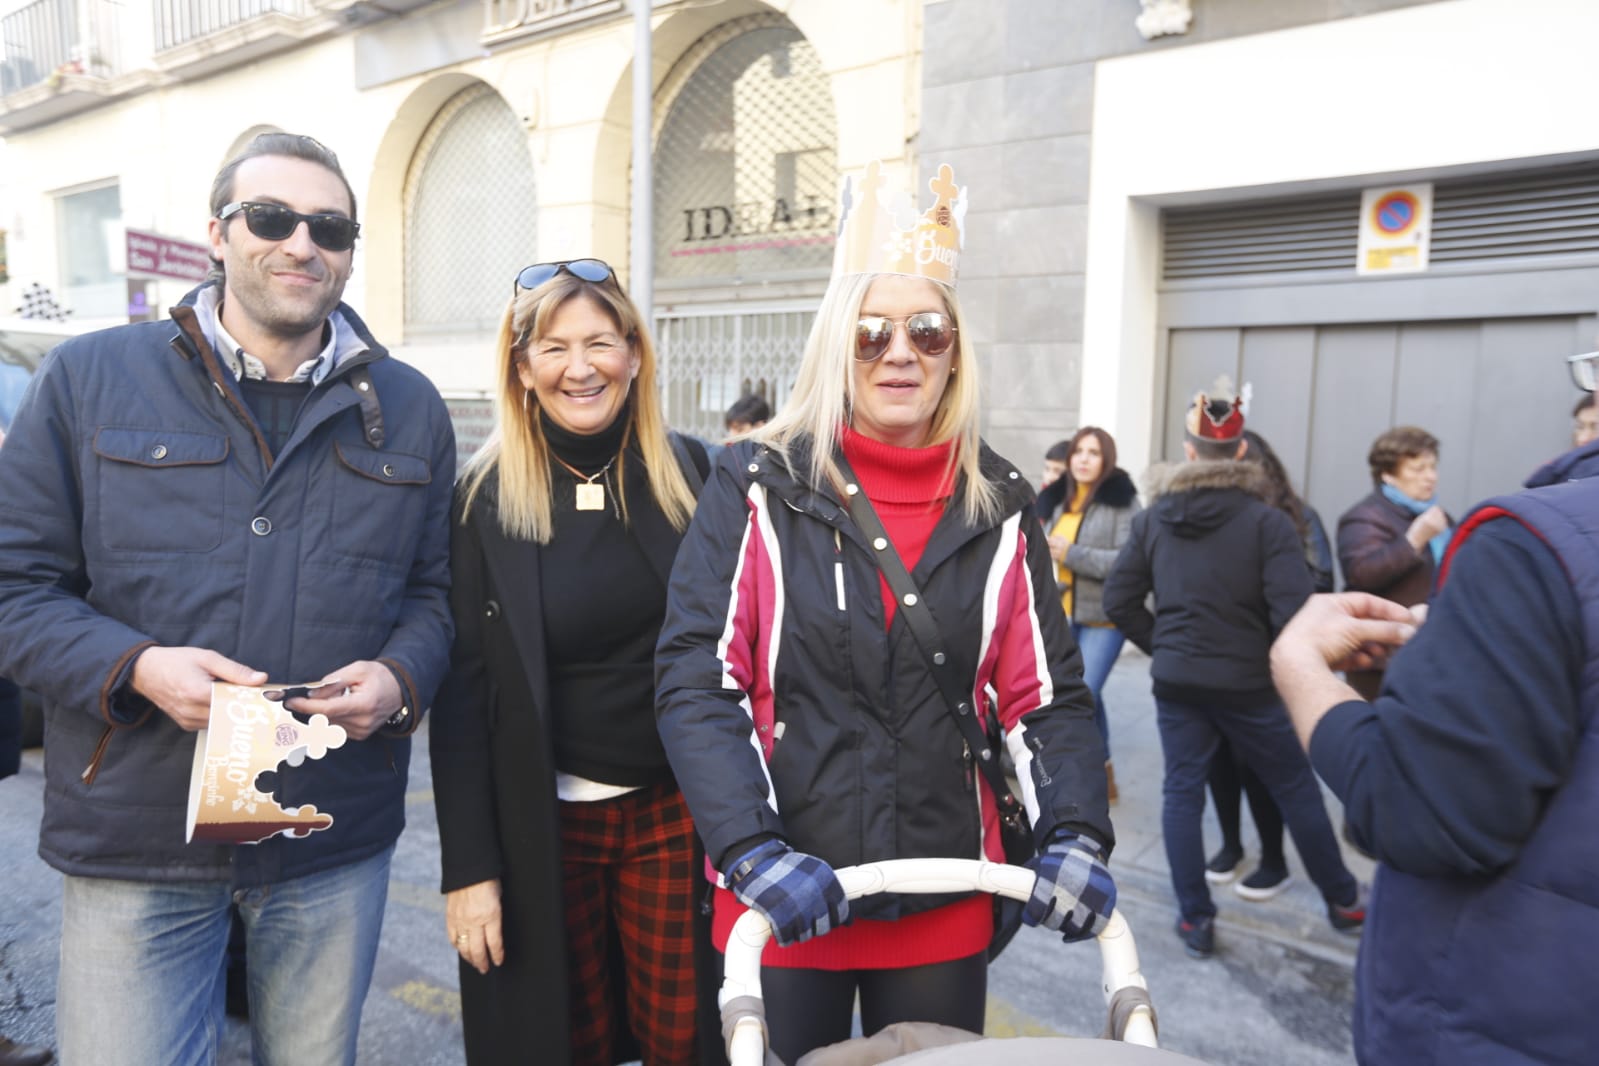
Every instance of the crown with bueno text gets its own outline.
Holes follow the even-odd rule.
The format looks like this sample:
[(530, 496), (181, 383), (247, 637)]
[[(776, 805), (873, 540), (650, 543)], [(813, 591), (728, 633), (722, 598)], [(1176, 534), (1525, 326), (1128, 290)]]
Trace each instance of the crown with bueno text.
[(966, 188), (955, 184), (952, 167), (942, 163), (929, 185), (935, 201), (918, 215), (914, 200), (903, 192), (893, 193), (886, 188), (880, 161), (872, 161), (858, 177), (846, 175), (841, 181), (840, 218), (833, 268), (834, 276), (862, 273), (891, 273), (918, 276), (950, 285), (955, 283), (958, 259), (963, 241), (963, 226), (967, 205)]

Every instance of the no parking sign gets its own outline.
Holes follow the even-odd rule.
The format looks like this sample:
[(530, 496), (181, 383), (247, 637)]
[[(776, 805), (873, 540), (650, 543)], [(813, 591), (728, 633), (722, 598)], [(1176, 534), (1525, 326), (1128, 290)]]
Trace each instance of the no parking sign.
[(1431, 182), (1406, 186), (1368, 189), (1363, 191), (1357, 257), (1357, 274), (1374, 275), (1418, 272), (1427, 270), (1428, 260), (1433, 187)]

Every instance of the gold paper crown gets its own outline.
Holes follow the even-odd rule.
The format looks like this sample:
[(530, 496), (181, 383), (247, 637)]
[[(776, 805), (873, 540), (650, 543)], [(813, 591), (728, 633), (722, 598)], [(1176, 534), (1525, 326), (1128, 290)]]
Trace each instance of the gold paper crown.
[(952, 167), (943, 163), (929, 185), (935, 197), (934, 204), (918, 216), (914, 200), (906, 194), (895, 196), (885, 190), (880, 161), (872, 161), (858, 179), (846, 175), (841, 182), (839, 232), (837, 236), (833, 272), (837, 276), (860, 273), (893, 273), (925, 277), (951, 286), (955, 283), (958, 257), (963, 243), (963, 222), (967, 207), (966, 188), (955, 185)]
[(257, 788), (257, 779), (265, 772), (276, 771), (283, 762), (296, 767), (306, 758), (319, 759), (346, 742), (346, 730), (317, 713), (304, 723), (276, 702), (265, 699), (264, 688), (214, 682), (212, 722), (197, 750), (189, 801), (187, 842), (252, 843), (280, 834), (298, 838), (332, 826), (334, 817), (310, 804), (283, 808), (272, 795)]

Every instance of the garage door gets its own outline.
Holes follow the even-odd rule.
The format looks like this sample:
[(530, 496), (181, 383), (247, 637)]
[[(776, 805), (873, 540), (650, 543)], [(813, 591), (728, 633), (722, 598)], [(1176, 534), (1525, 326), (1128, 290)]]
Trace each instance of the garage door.
[(1592, 314), (1483, 320), (1305, 326), (1183, 329), (1170, 331), (1162, 454), (1173, 459), (1181, 457), (1182, 417), (1193, 396), (1222, 373), (1253, 387), (1249, 423), (1275, 447), (1296, 483), (1328, 524), (1372, 488), (1365, 457), (1373, 438), (1395, 424), (1418, 424), (1441, 441), (1440, 495), (1447, 509), (1458, 514), (1477, 499), (1518, 488), (1529, 471), (1569, 445), (1570, 409), (1577, 396), (1564, 370), (1563, 357), (1592, 347), (1597, 325)]
[(1365, 457), (1373, 437), (1395, 424), (1419, 424), (1441, 439), (1440, 498), (1454, 514), (1486, 496), (1515, 489), (1531, 470), (1569, 445), (1571, 407), (1579, 396), (1565, 373), (1564, 356), (1593, 349), (1599, 326), (1599, 160), (1485, 173), (1435, 176), (1431, 265), (1426, 273), (1396, 278), (1362, 278), (1355, 271), (1360, 189), (1276, 199), (1242, 194), (1228, 203), (1164, 210), (1159, 324), (1165, 358), (1157, 394), (1154, 451), (1171, 459), (1181, 455), (1182, 417), (1194, 393), (1222, 372), (1253, 387), (1250, 423), (1271, 441), (1298, 485), (1329, 526), (1371, 487)]

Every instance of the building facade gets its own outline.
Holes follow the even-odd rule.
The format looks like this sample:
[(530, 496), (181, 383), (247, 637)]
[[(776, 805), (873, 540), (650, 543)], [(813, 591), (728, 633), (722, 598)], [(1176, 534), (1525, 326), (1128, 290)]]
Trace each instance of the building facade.
[[(1577, 0), (964, 0), (927, 2), (921, 159), (952, 158), (973, 187), (973, 206), (962, 302), (986, 309), (990, 383), (989, 433), (1022, 459), (1085, 423), (1111, 429), (1129, 470), (1180, 453), (1182, 411), (1219, 372), (1252, 386), (1251, 422), (1277, 447), (1294, 480), (1330, 522), (1371, 487), (1364, 457), (1372, 438), (1393, 424), (1420, 423), (1441, 439), (1441, 499), (1457, 514), (1473, 500), (1514, 487), (1534, 466), (1568, 446), (1574, 391), (1560, 359), (1599, 346), (1599, 129), (1588, 115), (1599, 94), (1599, 71), (1582, 53), (1599, 32), (1599, 5)], [(1424, 271), (1375, 276), (1356, 272), (1363, 190), (1431, 185), (1431, 260)]]
[[(533, 262), (597, 255), (628, 278), (633, 23), (622, 0), (453, 0), (421, 6), (344, 0), (34, 1), (4, 16), (5, 227), (11, 282), (0, 294), (6, 302), (25, 284), (45, 284), (86, 326), (126, 321), (129, 287), (122, 228), (204, 242), (209, 181), (224, 160), (265, 129), (307, 133), (335, 148), (357, 191), (363, 232), (347, 297), (397, 355), (423, 368), (453, 401), (464, 438), (482, 436), (495, 336), (518, 269)], [(667, 1), (653, 9), (655, 317), (670, 415), (676, 425), (708, 434), (721, 432), (721, 412), (746, 388), (783, 400), (831, 264), (837, 175), (877, 157), (903, 174), (912, 162), (919, 80), (920, 6), (915, 0), (796, 0), (780, 3)], [(179, 298), (190, 282), (150, 279), (148, 303), (159, 309)]]
[[(925, 180), (945, 161), (971, 191), (960, 283), (968, 330), (983, 357), (988, 439), (1029, 470), (1048, 444), (1091, 422), (1112, 430), (1131, 471), (1176, 452), (1178, 420), (1192, 393), (1222, 372), (1252, 387), (1251, 421), (1276, 445), (1296, 482), (1330, 521), (1367, 489), (1366, 446), (1389, 424), (1418, 422), (1442, 438), (1443, 501), (1453, 510), (1507, 487), (1566, 443), (1572, 392), (1559, 357), (1594, 347), (1599, 305), (1599, 126), (1586, 114), (1599, 95), (1599, 70), (1582, 52), (1599, 34), (1599, 4), (1571, 0), (660, 0), (653, 5), (654, 309), (668, 407), (675, 424), (714, 436), (724, 407), (747, 388), (782, 402), (828, 271), (837, 176), (875, 159)], [(493, 335), (517, 269), (528, 262), (597, 254), (629, 275), (632, 25), (624, 0), (124, 0), (32, 0), (0, 18), (0, 210), (10, 282), (0, 286), (0, 308), (11, 309), (25, 284), (49, 285), (84, 323), (125, 320), (129, 291), (118, 226), (201, 241), (208, 180), (227, 155), (263, 128), (311, 133), (338, 150), (360, 194), (364, 232), (348, 297), (401, 356), (420, 365), (455, 402), (465, 438), (481, 434)], [(1430, 256), (1423, 270), (1367, 275), (1356, 270), (1367, 190), (1426, 187)], [(148, 281), (151, 306), (172, 303), (185, 284)]]

